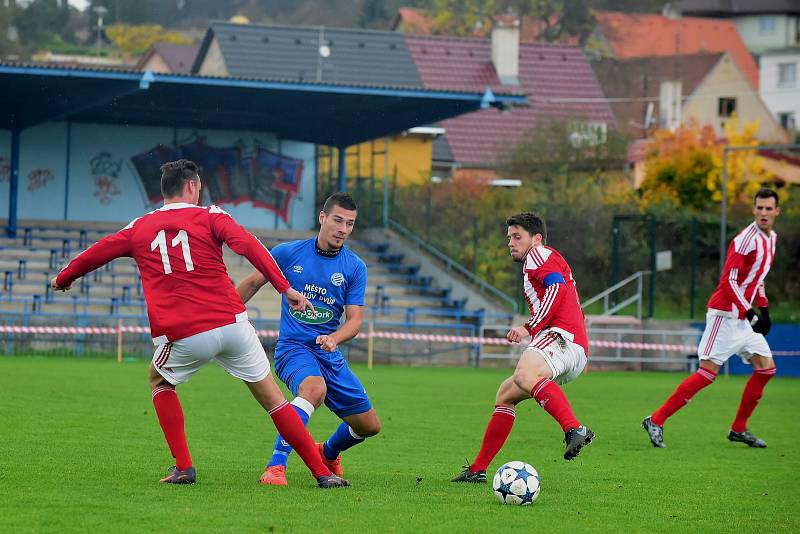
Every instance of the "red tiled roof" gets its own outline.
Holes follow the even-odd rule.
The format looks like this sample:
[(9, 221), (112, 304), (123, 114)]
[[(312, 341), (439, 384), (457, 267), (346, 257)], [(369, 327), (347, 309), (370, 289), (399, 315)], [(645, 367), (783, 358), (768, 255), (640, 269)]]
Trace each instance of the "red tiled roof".
[[(469, 39), (445, 37), (430, 37), (407, 35), (406, 42), (425, 88), (482, 91), (488, 87), (495, 91), (519, 90), (527, 95), (530, 107), (516, 108), (509, 113), (502, 113), (493, 109), (478, 111), (447, 120), (442, 123), (455, 161), (462, 164), (492, 165), (518, 140), (522, 133), (536, 126), (537, 122), (549, 118), (571, 118), (614, 125), (614, 119), (608, 104), (603, 101), (604, 95), (587, 59), (579, 48), (566, 45), (524, 43), (520, 45), (519, 74), (520, 86), (504, 86), (499, 82), (491, 60), (491, 42), (487, 39)], [(590, 102), (559, 102), (564, 99), (598, 99)]]
[(648, 14), (630, 14), (615, 12), (597, 12), (596, 16), (599, 29), (608, 42), (615, 56), (621, 59), (639, 57), (720, 52), (729, 52), (734, 60), (753, 86), (757, 90), (759, 77), (757, 64), (745, 45), (736, 28), (735, 22), (728, 20), (688, 17), (671, 19), (662, 15)]

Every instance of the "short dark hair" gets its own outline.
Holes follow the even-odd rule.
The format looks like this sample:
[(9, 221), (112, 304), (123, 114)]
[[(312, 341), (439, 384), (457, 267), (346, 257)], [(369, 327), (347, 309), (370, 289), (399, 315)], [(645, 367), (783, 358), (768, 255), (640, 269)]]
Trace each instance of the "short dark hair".
[(757, 199), (762, 198), (766, 199), (767, 198), (775, 198), (775, 205), (778, 206), (779, 204), (779, 198), (778, 193), (773, 190), (767, 187), (762, 187), (755, 193), (753, 202), (756, 203)]
[(184, 185), (187, 181), (195, 180), (199, 180), (199, 168), (197, 164), (192, 161), (184, 159), (165, 163), (160, 168), (162, 173), (161, 180), (161, 191), (164, 198), (172, 198), (178, 196), (182, 193)]
[(347, 210), (357, 211), (357, 207), (355, 202), (351, 195), (345, 192), (337, 192), (327, 198), (323, 206), (323, 211), (329, 215), (335, 205)]
[(513, 226), (518, 226), (529, 232), (532, 236), (538, 233), (542, 235), (542, 241), (545, 242), (547, 237), (546, 225), (543, 219), (534, 213), (530, 212), (523, 212), (511, 216), (506, 219), (506, 224), (508, 227)]

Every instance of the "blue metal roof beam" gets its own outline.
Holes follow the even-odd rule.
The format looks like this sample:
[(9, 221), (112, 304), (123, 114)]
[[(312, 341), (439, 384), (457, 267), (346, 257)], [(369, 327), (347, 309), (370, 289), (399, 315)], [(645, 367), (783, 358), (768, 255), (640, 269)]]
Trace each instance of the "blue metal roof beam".
[[(26, 126), (54, 118), (93, 122), (273, 131), (281, 137), (337, 146), (345, 146), (399, 132), (411, 127), (428, 124), (487, 106), (502, 108), (526, 104), (524, 95), (497, 95), (412, 88), (372, 87), (265, 80), (256, 80), (129, 72), (50, 68), (0, 64), (0, 84), (23, 94), (0, 95), (0, 107), (13, 111), (21, 117), (0, 117), (0, 127)], [(145, 94), (139, 90), (149, 86)]]

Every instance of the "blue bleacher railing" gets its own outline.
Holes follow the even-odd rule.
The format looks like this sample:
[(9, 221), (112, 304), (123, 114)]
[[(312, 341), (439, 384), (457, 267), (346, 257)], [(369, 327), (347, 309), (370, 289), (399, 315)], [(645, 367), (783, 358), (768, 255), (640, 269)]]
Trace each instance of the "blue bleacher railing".
[(424, 241), (409, 230), (390, 218), (389, 221), (389, 227), (411, 242), (416, 246), (437, 259), (443, 263), (447, 269), (455, 271), (466, 278), (473, 284), (477, 286), (480, 292), (486, 292), (504, 303), (512, 309), (515, 314), (518, 310), (518, 305), (515, 299), (503, 292), (466, 269), (452, 259)]

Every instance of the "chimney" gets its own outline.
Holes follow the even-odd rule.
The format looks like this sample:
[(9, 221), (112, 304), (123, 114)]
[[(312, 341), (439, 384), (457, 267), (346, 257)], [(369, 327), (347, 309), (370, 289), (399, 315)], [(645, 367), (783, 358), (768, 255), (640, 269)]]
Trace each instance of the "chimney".
[(519, 60), (520, 20), (512, 14), (494, 17), (491, 35), (492, 55), (492, 61), (499, 79), (503, 85), (519, 85)]

